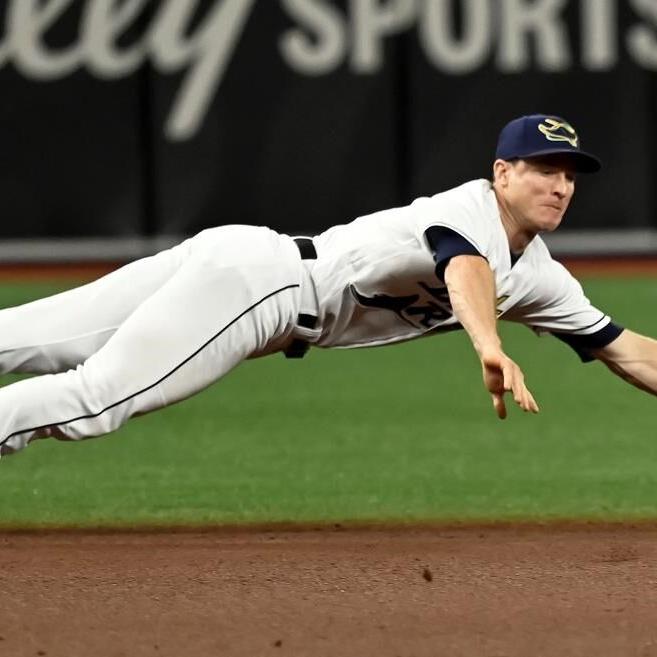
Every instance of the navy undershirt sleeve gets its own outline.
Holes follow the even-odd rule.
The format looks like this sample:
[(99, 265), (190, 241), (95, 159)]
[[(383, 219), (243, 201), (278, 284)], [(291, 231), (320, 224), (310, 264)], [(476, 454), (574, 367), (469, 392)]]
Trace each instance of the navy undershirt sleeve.
[(456, 232), (448, 228), (440, 226), (431, 226), (425, 232), (425, 236), (430, 247), (436, 264), (435, 272), (439, 280), (444, 283), (444, 276), (445, 270), (450, 259), (458, 255), (474, 255), (484, 257), (468, 240)]
[(594, 350), (603, 348), (612, 342), (623, 332), (624, 328), (611, 322), (599, 331), (588, 335), (578, 335), (570, 333), (556, 332), (551, 332), (555, 337), (567, 344), (578, 354), (582, 362), (590, 362), (596, 359), (591, 352)]

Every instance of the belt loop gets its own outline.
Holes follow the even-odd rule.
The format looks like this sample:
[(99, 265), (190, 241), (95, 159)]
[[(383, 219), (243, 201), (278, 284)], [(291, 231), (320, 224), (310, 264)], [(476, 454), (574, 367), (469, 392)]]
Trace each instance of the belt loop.
[[(294, 237), (294, 241), (299, 251), (302, 260), (313, 260), (317, 259), (317, 253), (312, 239), (308, 237)], [(309, 349), (310, 345), (306, 340), (295, 337), (284, 352), (286, 358), (298, 359), (303, 358)], [(301, 328), (314, 329), (317, 323), (317, 316), (303, 312), (298, 315), (297, 324)]]
[[(284, 352), (285, 357), (288, 358), (298, 359), (304, 357), (310, 347), (310, 343), (303, 339), (299, 338), (294, 338)], [(303, 328), (314, 329), (317, 323), (317, 317), (313, 315), (305, 313), (298, 314), (297, 325)]]
[(302, 260), (313, 260), (317, 259), (317, 254), (312, 238), (306, 237), (294, 237), (294, 241), (299, 251)]

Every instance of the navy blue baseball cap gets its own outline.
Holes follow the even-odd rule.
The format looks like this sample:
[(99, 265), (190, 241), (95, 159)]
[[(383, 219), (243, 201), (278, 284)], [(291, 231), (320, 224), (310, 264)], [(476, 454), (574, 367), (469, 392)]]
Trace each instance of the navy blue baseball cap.
[(574, 128), (564, 119), (557, 116), (541, 114), (536, 114), (518, 117), (506, 124), (500, 133), (496, 151), (496, 158), (506, 160), (525, 159), (555, 154), (567, 154), (572, 161), (577, 172), (584, 173), (593, 173), (599, 171), (601, 167), (601, 162), (597, 157), (580, 149), (579, 138)]

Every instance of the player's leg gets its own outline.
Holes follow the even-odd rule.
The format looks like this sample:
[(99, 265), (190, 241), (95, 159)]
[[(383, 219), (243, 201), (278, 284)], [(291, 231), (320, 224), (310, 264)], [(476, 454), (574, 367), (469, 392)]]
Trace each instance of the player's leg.
[(61, 372), (80, 364), (105, 344), (118, 327), (142, 302), (156, 291), (176, 272), (183, 262), (184, 246), (180, 245), (174, 248), (129, 264), (95, 281), (68, 291), (19, 306), (0, 310), (0, 373), (14, 372), (43, 373)]
[(253, 239), (242, 242), (231, 240), (215, 253), (202, 253), (190, 258), (167, 282), (128, 317), (103, 347), (75, 370), (66, 373), (34, 377), (0, 389), (0, 453), (10, 453), (22, 448), (32, 439), (51, 436), (66, 439), (80, 439), (113, 431), (131, 417), (168, 405), (194, 394), (222, 376), (248, 356), (266, 351), (279, 341), (283, 343), (290, 334), (298, 313), (301, 264), (293, 243), (284, 249), (284, 254), (268, 249), (246, 265), (220, 264), (247, 249), (254, 250)]

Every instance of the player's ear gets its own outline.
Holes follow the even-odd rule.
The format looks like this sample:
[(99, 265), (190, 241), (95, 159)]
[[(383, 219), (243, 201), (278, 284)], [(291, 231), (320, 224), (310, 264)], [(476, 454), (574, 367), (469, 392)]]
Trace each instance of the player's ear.
[(507, 161), (500, 159), (496, 159), (493, 164), (493, 180), (495, 184), (499, 184), (501, 187), (505, 187), (508, 183), (509, 171), (511, 167), (511, 163)]

